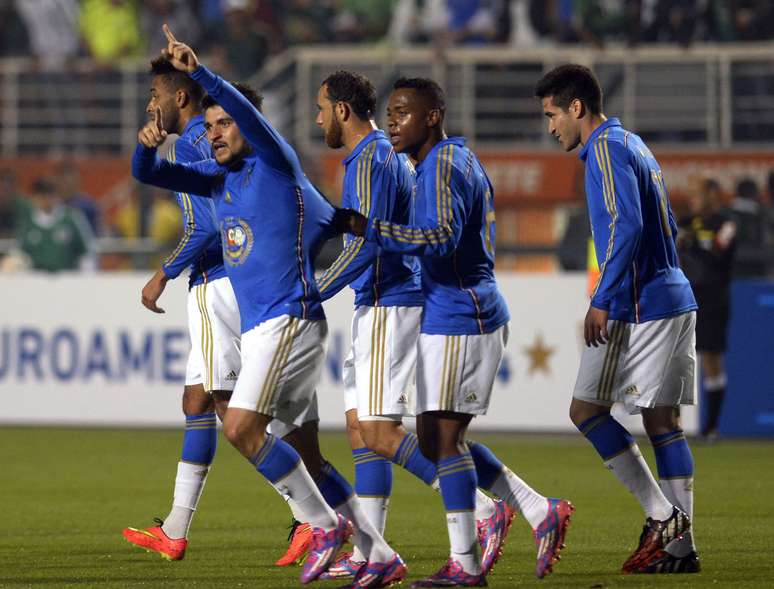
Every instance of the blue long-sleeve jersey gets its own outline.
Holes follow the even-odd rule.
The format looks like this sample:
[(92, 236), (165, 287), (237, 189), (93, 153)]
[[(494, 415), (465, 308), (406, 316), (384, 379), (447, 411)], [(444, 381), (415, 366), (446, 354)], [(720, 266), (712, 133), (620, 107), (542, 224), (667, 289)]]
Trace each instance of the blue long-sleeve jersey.
[(232, 86), (202, 66), (190, 74), (233, 119), (253, 151), (231, 167), (220, 166), (214, 159), (188, 164), (173, 163), (156, 158), (156, 150), (137, 145), (132, 164), (133, 174), (138, 180), (177, 191), (211, 195), (214, 200), (221, 236), (225, 266), (235, 292), (240, 311), (242, 333), (265, 321), (284, 314), (305, 319), (325, 319), (314, 277), (313, 261), (324, 241), (333, 236), (334, 207), (315, 189), (303, 173), (296, 153), (259, 112)]
[[(190, 267), (189, 280), (189, 288), (226, 275), (213, 200), (208, 197), (182, 192), (175, 192), (176, 200), (182, 211), (183, 227), (183, 235), (175, 248), (162, 264), (162, 269), (166, 276), (172, 279), (177, 278), (186, 267)], [(206, 138), (203, 116), (199, 115), (192, 118), (171, 148), (168, 157), (171, 162), (187, 163), (205, 160), (211, 158), (210, 146)]]
[(611, 118), (595, 129), (578, 156), (585, 164), (585, 187), (594, 243), (600, 270), (600, 276), (592, 296), (591, 305), (609, 312), (609, 318), (634, 323), (664, 318), (695, 310), (697, 306), (689, 283), (679, 266), (676, 245), (677, 226), (671, 209), (660, 166), (640, 137), (624, 129), (617, 118)]
[(507, 306), (497, 287), (494, 276), (495, 220), (492, 185), (479, 161), (460, 136), (439, 142), (417, 167), (416, 224), (409, 226), (378, 219), (369, 222), (366, 237), (386, 250), (421, 257), (422, 281), (425, 302), (421, 331), (427, 334), (456, 335), (491, 333), (510, 320)]
[[(355, 290), (355, 306), (423, 306), (419, 265), (415, 257), (382, 251), (376, 244), (361, 237), (345, 235), (343, 252), (316, 282), (323, 300), (328, 300), (348, 284)], [(343, 186), (342, 207), (357, 210), (368, 218), (382, 218), (405, 224), (411, 222), (413, 209), (414, 175), (413, 168), (406, 157), (395, 153), (383, 130), (374, 130), (361, 140), (344, 161), (345, 171)]]

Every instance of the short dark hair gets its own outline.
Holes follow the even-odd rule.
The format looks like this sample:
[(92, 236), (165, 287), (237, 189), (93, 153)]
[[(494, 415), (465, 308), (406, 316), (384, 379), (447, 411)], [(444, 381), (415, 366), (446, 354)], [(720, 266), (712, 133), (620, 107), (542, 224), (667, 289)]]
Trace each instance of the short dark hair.
[(183, 89), (187, 93), (194, 104), (199, 104), (205, 93), (201, 86), (193, 80), (185, 73), (176, 69), (167, 59), (160, 56), (153, 59), (150, 63), (150, 74), (154, 76), (159, 76), (163, 78), (168, 86), (174, 90)]
[(328, 98), (333, 102), (346, 102), (358, 118), (367, 120), (373, 117), (376, 107), (376, 91), (370, 80), (363, 75), (345, 70), (339, 70), (325, 78), (321, 85), (327, 86)]
[(42, 177), (35, 180), (32, 185), (32, 190), (34, 194), (44, 194), (51, 195), (56, 192), (56, 186), (54, 182), (50, 179), (46, 177)]
[(401, 77), (393, 84), (393, 90), (406, 89), (412, 89), (424, 99), (431, 108), (439, 110), (442, 116), (445, 114), (446, 106), (444, 93), (438, 83), (428, 78), (420, 78), (422, 77), (411, 78)]
[(584, 66), (576, 64), (566, 64), (557, 67), (546, 73), (537, 83), (535, 89), (535, 97), (542, 99), (550, 96), (556, 106), (566, 111), (573, 100), (579, 99), (591, 113), (597, 115), (602, 112), (603, 93), (599, 81), (591, 70)]
[[(260, 112), (262, 112), (263, 96), (251, 87), (245, 84), (237, 82), (229, 82), (236, 89)], [(208, 94), (203, 97), (201, 104), (202, 112), (214, 106), (221, 106), (214, 97)]]

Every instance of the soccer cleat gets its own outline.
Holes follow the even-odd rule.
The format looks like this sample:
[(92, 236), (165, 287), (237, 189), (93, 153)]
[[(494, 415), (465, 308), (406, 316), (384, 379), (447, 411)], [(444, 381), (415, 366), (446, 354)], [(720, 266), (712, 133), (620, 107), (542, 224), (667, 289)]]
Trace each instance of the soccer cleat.
[(647, 518), (641, 534), (638, 547), (622, 566), (622, 573), (628, 573), (636, 572), (642, 567), (651, 562), (659, 552), (664, 550), (669, 543), (680, 538), (689, 530), (691, 525), (689, 517), (682, 511), (674, 506), (672, 514), (667, 520), (660, 521)]
[(490, 518), (477, 521), (477, 533), (482, 552), (481, 563), (482, 574), (487, 575), (502, 554), (506, 538), (513, 519), (514, 514), (504, 501), (499, 500), (495, 502), (495, 512)]
[(307, 523), (303, 523), (294, 519), (290, 527), (290, 532), (288, 538), (290, 544), (285, 554), (275, 562), (275, 566), (288, 566), (295, 563), (299, 563), (303, 561), (311, 543), (312, 531), (311, 526)]
[(547, 516), (534, 531), (534, 536), (537, 549), (537, 559), (535, 574), (538, 579), (541, 579), (553, 571), (553, 566), (560, 558), (560, 552), (565, 546), (564, 542), (574, 507), (568, 500), (548, 498), (549, 507)]
[(143, 529), (138, 529), (130, 527), (123, 529), (122, 534), (128, 542), (146, 550), (148, 552), (153, 551), (157, 553), (163, 558), (170, 561), (177, 560), (182, 560), (185, 554), (188, 542), (186, 538), (174, 539), (169, 538), (162, 529), (163, 521), (154, 517), (154, 521), (159, 525)]
[(355, 577), (354, 583), (341, 589), (375, 589), (388, 587), (392, 585), (401, 583), (405, 578), (407, 574), (407, 568), (399, 555), (396, 552), (391, 560), (387, 562), (369, 562), (359, 570)]
[(465, 572), (461, 564), (457, 561), (449, 558), (446, 563), (439, 571), (427, 578), (412, 583), (411, 588), (436, 587), (484, 587), (488, 585), (484, 574), (473, 575)]
[(700, 561), (697, 553), (692, 551), (683, 557), (677, 557), (672, 555), (664, 550), (661, 550), (656, 553), (648, 561), (632, 572), (643, 574), (668, 574), (697, 573), (701, 571)]
[(304, 563), (300, 578), (301, 584), (307, 584), (317, 579), (329, 566), (344, 543), (353, 533), (353, 527), (350, 521), (340, 515), (337, 515), (338, 521), (336, 527), (326, 532), (323, 528), (313, 528), (311, 541), (307, 558)]
[(366, 561), (356, 561), (352, 559), (353, 553), (348, 551), (339, 554), (338, 558), (331, 564), (327, 570), (320, 575), (319, 580), (332, 580), (350, 578), (354, 578), (361, 569), (366, 565)]

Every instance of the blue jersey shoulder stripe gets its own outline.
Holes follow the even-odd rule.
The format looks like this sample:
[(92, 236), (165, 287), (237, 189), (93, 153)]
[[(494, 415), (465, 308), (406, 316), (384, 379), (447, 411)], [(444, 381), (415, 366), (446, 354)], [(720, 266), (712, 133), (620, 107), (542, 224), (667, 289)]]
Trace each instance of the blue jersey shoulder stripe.
[(603, 185), (603, 194), (607, 211), (611, 218), (610, 234), (604, 260), (600, 267), (600, 272), (592, 295), (592, 299), (596, 293), (601, 283), (614, 246), (617, 217), (616, 196), (607, 140), (608, 134), (606, 130), (594, 144), (595, 157), (602, 177)]

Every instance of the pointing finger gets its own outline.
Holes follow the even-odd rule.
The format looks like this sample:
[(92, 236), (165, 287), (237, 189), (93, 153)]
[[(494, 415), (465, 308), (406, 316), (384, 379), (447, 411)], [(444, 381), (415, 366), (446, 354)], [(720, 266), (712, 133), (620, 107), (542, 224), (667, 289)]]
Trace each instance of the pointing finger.
[(162, 28), (167, 39), (170, 43), (176, 43), (177, 41), (167, 24), (165, 23)]

